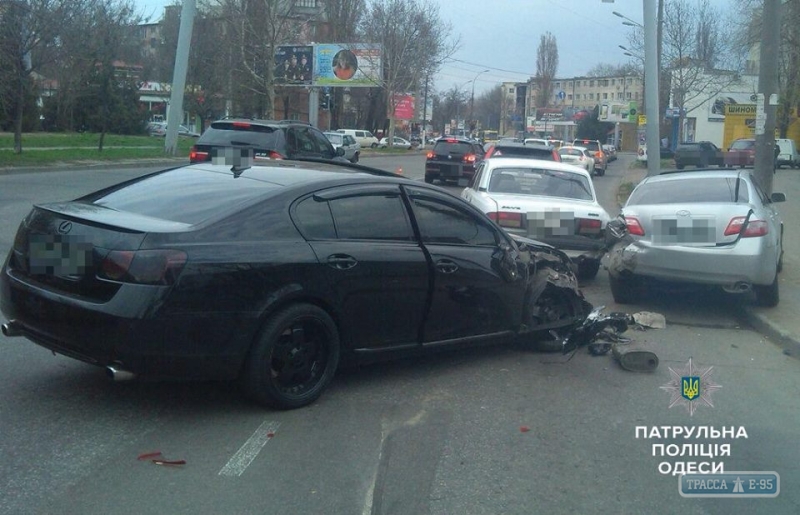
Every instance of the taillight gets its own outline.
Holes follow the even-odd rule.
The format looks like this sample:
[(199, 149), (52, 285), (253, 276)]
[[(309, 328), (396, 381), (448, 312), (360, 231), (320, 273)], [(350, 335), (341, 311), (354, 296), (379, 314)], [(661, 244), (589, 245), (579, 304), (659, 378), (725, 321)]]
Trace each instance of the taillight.
[(246, 128), (250, 128), (251, 126), (252, 125), (248, 122), (233, 122), (232, 125), (233, 127)]
[(209, 161), (211, 159), (209, 153), (204, 151), (200, 151), (195, 148), (197, 147), (192, 147), (189, 154), (190, 162), (192, 163)]
[(514, 212), (492, 212), (488, 214), (489, 218), (496, 222), (499, 225), (503, 227), (520, 228), (522, 227), (522, 214)]
[(602, 160), (603, 156), (602, 152), (599, 151), (595, 153), (595, 157), (600, 160)]
[(268, 156), (270, 159), (274, 159), (279, 160), (285, 159), (285, 157), (279, 153), (273, 150), (269, 151)]
[(474, 163), (476, 160), (476, 155), (474, 154), (465, 154), (463, 158), (463, 161), (467, 163)]
[(633, 217), (625, 216), (624, 218), (628, 232), (632, 235), (639, 236), (644, 236), (645, 233), (640, 223), (637, 218)]
[(435, 155), (433, 151), (428, 151), (426, 155), (426, 158), (428, 159), (432, 159), (436, 156)]
[(588, 234), (595, 235), (599, 234), (601, 230), (602, 224), (601, 220), (593, 219), (589, 219), (579, 218), (576, 219), (578, 232), (580, 234)]
[(169, 285), (174, 283), (186, 263), (187, 257), (184, 252), (176, 250), (142, 250), (138, 251), (110, 251), (100, 264), (98, 271), (98, 277), (115, 281), (139, 284), (162, 285)]
[(769, 232), (768, 224), (762, 220), (749, 220), (743, 233), (741, 230), (744, 223), (745, 223), (746, 217), (733, 217), (724, 231), (725, 236), (735, 235), (741, 233), (741, 237), (758, 237), (767, 235)]

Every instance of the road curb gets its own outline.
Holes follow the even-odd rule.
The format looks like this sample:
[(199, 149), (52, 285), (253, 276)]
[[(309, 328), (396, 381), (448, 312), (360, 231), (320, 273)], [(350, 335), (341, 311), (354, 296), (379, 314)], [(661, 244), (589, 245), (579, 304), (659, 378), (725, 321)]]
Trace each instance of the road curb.
[(775, 343), (784, 350), (785, 354), (796, 357), (800, 357), (800, 341), (791, 333), (780, 326), (763, 314), (755, 313), (750, 307), (742, 306), (739, 310), (739, 319), (754, 330)]

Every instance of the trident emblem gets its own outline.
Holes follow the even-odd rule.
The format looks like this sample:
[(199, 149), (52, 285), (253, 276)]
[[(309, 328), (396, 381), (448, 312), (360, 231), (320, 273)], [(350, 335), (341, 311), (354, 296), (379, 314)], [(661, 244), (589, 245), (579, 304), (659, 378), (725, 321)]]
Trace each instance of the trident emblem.
[(690, 401), (694, 400), (695, 398), (699, 396), (700, 388), (700, 376), (690, 376), (681, 378), (682, 386), (682, 397)]

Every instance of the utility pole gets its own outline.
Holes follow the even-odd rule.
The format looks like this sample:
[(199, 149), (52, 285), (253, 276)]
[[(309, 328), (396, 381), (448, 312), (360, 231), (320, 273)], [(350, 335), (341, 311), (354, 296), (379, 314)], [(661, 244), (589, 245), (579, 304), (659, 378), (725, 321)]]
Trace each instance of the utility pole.
[(764, 0), (763, 7), (758, 93), (756, 107), (756, 142), (754, 172), (755, 177), (764, 191), (771, 195), (773, 184), (774, 166), (775, 126), (776, 120), (778, 84), (777, 77), (777, 63), (779, 48), (780, 18), (779, 19), (780, 0)]
[(173, 77), (169, 109), (167, 117), (167, 131), (165, 137), (165, 153), (176, 155), (177, 149), (178, 128), (183, 120), (183, 102), (193, 26), (196, 9), (194, 0), (183, 0), (180, 23), (179, 35)]

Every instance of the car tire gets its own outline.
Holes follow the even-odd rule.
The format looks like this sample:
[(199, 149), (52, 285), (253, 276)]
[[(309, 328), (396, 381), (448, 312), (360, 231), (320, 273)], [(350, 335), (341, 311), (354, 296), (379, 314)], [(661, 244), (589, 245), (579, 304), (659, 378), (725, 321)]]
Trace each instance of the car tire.
[(359, 154), (360, 153), (356, 152), (353, 157), (351, 161), (353, 164), (358, 163), (359, 159)]
[(773, 282), (769, 285), (754, 285), (753, 288), (755, 295), (757, 305), (765, 307), (774, 307), (778, 305), (779, 301), (779, 293), (778, 276), (777, 270)]
[(604, 176), (606, 172), (606, 169), (601, 169), (597, 171), (599, 176)]
[(599, 271), (600, 265), (600, 261), (592, 259), (586, 259), (578, 263), (576, 276), (580, 280), (585, 280), (594, 279)]
[(424, 179), (425, 183), (432, 184), (434, 183), (434, 178), (426, 175)]
[(305, 406), (316, 400), (332, 379), (338, 366), (340, 355), (340, 343), (338, 329), (331, 317), (321, 308), (308, 304), (294, 304), (272, 315), (265, 323), (247, 359), (240, 381), (245, 393), (256, 402), (277, 409), (293, 409)]
[(374, 149), (378, 147), (378, 144), (376, 143), (372, 143), (371, 145), (371, 149), (372, 148)]
[(680, 170), (683, 170), (685, 167), (685, 165), (680, 165), (676, 164), (676, 168)]
[(635, 287), (634, 281), (630, 278), (615, 276), (609, 273), (609, 280), (611, 292), (615, 302), (619, 304), (633, 304), (638, 298), (638, 292)]

